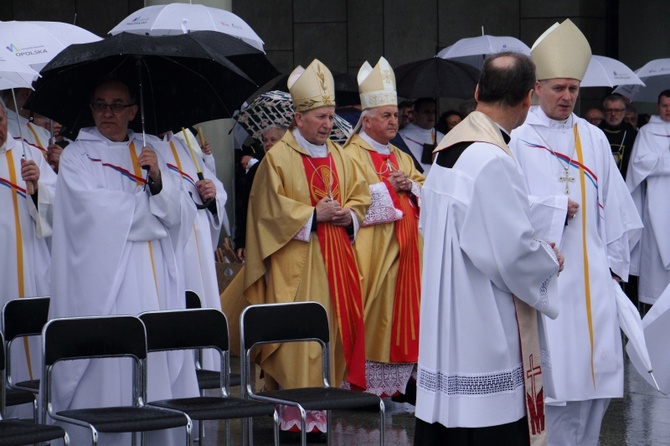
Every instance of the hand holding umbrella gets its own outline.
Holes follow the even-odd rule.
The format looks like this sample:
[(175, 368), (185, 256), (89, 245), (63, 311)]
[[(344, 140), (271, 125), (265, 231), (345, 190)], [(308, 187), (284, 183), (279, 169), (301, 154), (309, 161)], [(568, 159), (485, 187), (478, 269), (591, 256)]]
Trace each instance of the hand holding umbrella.
[(156, 153), (150, 148), (146, 146), (144, 146), (138, 158), (138, 163), (143, 169), (147, 170), (148, 174), (147, 175), (150, 180), (156, 183), (161, 180), (161, 174)]
[[(188, 137), (185, 138), (185, 139), (195, 167), (199, 181), (196, 185), (197, 190), (204, 204), (196, 204), (197, 209), (207, 209), (211, 203), (215, 199), (216, 193), (216, 189), (213, 182), (205, 180), (204, 175), (201, 169), (195, 152)], [(186, 134), (185, 128), (182, 128), (182, 132)]]

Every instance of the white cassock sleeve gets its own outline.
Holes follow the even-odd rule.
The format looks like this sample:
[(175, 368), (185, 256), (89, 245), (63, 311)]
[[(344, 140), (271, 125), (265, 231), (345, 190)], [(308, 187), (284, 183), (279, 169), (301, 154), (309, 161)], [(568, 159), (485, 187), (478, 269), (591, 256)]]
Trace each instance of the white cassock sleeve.
[(512, 293), (532, 307), (552, 318), (558, 316), (559, 303), (550, 299), (556, 293), (549, 293), (548, 288), (556, 280), (551, 280), (558, 270), (558, 262), (552, 250), (548, 245), (537, 240), (529, 218), (528, 200), (525, 188), (511, 157), (498, 157), (486, 163), (475, 181), (473, 197), (464, 220), (463, 231), (460, 237), (461, 248), (468, 256), (476, 267), (481, 271), (499, 288)]

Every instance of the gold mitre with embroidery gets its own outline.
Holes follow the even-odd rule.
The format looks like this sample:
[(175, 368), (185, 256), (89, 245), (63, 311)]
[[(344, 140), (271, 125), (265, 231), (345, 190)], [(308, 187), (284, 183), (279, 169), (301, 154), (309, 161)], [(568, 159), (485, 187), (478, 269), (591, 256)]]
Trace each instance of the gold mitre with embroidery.
[(591, 48), (585, 36), (571, 20), (566, 19), (562, 24), (556, 23), (544, 32), (534, 43), (531, 50), (531, 57), (536, 66), (537, 80), (543, 80), (557, 78), (566, 78), (582, 80), (591, 58)]
[(387, 60), (381, 56), (374, 69), (366, 60), (358, 72), (357, 79), (362, 110), (365, 110), (382, 106), (397, 105), (397, 98), (395, 78), (394, 72)]
[(318, 60), (314, 59), (307, 68), (299, 66), (290, 74), (287, 83), (293, 102), (294, 108), (296, 112), (304, 112), (324, 106), (335, 106), (335, 100), (334, 79), (329, 69), (322, 63)]

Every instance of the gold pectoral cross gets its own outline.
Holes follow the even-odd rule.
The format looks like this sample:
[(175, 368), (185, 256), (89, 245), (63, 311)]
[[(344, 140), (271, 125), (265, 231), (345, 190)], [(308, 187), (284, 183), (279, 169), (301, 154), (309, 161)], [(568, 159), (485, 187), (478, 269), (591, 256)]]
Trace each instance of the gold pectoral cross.
[(569, 195), (570, 191), (569, 190), (569, 183), (571, 182), (575, 182), (575, 178), (569, 176), (569, 168), (565, 166), (564, 171), (564, 175), (560, 177), (559, 178), (559, 182), (565, 182), (565, 195)]

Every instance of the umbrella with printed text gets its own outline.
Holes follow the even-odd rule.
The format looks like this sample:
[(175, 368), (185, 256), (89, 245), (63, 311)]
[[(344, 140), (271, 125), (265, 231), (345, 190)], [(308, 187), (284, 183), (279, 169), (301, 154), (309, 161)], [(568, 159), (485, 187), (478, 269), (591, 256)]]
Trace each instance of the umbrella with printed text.
[(229, 35), (208, 31), (199, 31), (191, 33), (171, 36), (150, 36), (122, 33), (90, 44), (72, 45), (63, 51), (42, 70), (42, 78), (34, 84), (36, 88), (25, 106), (63, 124), (67, 129), (67, 136), (75, 137), (79, 129), (94, 124), (89, 109), (89, 97), (96, 83), (104, 77), (119, 78), (135, 89), (140, 112), (131, 126), (134, 130), (159, 134), (169, 130), (178, 131), (183, 127), (219, 118), (228, 118), (260, 84), (267, 82), (278, 74), (276, 70), (261, 51)]
[(580, 85), (582, 87), (612, 87), (622, 85), (645, 85), (635, 73), (631, 69), (621, 62), (615, 59), (604, 56), (596, 55), (592, 55), (586, 71)]
[(87, 43), (101, 40), (100, 37), (80, 27), (63, 22), (41, 21), (7, 21), (0, 23), (0, 47), (8, 51), (4, 56), (10, 56), (30, 66), (37, 71), (41, 70), (46, 64), (65, 48), (72, 44)]
[(613, 93), (619, 93), (636, 102), (650, 102), (657, 103), (659, 94), (663, 91), (670, 88), (670, 58), (658, 59), (650, 61), (640, 68), (635, 70), (635, 74), (644, 82), (645, 86), (637, 85), (623, 85), (616, 88)]
[(157, 36), (164, 35), (184, 34), (194, 31), (215, 31), (231, 35), (262, 51), (264, 42), (246, 22), (232, 12), (199, 4), (181, 3), (171, 3), (171, 4), (147, 6), (132, 13), (111, 30), (110, 34), (114, 35), (124, 32)]

